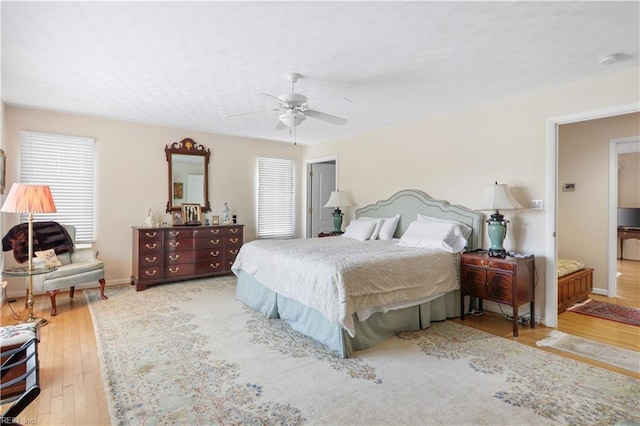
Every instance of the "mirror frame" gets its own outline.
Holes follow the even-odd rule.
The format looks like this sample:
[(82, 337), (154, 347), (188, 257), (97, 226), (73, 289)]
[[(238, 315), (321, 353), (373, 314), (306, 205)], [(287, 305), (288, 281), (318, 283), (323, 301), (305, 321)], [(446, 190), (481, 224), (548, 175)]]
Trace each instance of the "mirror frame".
[(207, 212), (211, 211), (208, 194), (208, 168), (210, 156), (210, 150), (204, 148), (204, 146), (198, 144), (190, 138), (186, 138), (181, 141), (172, 143), (171, 146), (166, 145), (165, 150), (166, 157), (168, 164), (168, 199), (166, 211), (168, 213), (175, 211), (181, 211), (181, 206), (173, 207), (172, 199), (173, 195), (173, 185), (172, 172), (173, 168), (172, 159), (172, 154), (202, 156), (204, 159), (204, 203), (201, 207), (202, 212)]

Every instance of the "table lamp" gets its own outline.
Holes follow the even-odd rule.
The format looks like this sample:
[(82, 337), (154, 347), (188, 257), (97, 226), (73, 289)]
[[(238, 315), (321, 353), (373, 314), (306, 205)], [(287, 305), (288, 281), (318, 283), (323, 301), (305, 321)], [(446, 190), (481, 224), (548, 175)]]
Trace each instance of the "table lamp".
[(39, 185), (18, 183), (14, 183), (11, 188), (3, 205), (0, 211), (11, 213), (28, 213), (28, 286), (27, 303), (29, 315), (25, 322), (38, 322), (42, 325), (46, 324), (46, 319), (33, 317), (33, 279), (32, 274), (34, 270), (33, 263), (33, 223), (34, 213), (56, 213), (56, 208), (48, 185)]
[(508, 219), (506, 221), (499, 210), (507, 210), (524, 208), (512, 196), (506, 184), (500, 184), (496, 183), (488, 188), (487, 193), (487, 203), (490, 206), (485, 210), (496, 210), (487, 221), (488, 225), (488, 232), (491, 244), (487, 254), (491, 257), (506, 257), (506, 251), (503, 246), (503, 242), (506, 236)]
[(337, 190), (332, 192), (328, 201), (324, 206), (326, 208), (335, 207), (334, 213), (332, 213), (334, 225), (334, 233), (341, 233), (341, 230), (343, 218), (343, 214), (339, 207), (346, 207), (351, 206), (351, 204), (346, 193), (342, 191)]

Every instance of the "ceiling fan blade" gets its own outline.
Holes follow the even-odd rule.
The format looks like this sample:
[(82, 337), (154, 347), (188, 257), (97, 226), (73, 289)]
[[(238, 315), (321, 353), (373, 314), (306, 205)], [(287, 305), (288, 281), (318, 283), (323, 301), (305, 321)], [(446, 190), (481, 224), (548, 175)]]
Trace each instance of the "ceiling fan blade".
[(346, 119), (325, 113), (309, 109), (303, 111), (304, 115), (327, 122), (332, 124), (339, 125), (343, 125), (347, 123)]
[[(250, 115), (256, 114), (268, 111), (272, 111), (272, 109), (262, 109), (264, 110), (260, 110), (242, 113), (234, 114), (230, 114), (225, 116), (225, 118), (232, 118)], [(273, 111), (278, 111), (278, 109), (274, 109)]]
[(287, 127), (283, 122), (279, 120), (275, 128), (275, 130), (283, 130), (287, 128)]
[(282, 100), (281, 100), (277, 97), (267, 93), (264, 93), (260, 92), (262, 93), (257, 93), (257, 95), (261, 96), (271, 101), (274, 101), (280, 104), (282, 103)]

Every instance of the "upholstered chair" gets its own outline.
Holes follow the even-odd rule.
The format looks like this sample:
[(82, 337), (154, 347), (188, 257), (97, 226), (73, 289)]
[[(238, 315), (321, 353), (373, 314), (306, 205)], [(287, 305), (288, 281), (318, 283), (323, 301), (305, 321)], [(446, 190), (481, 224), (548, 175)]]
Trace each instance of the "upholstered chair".
[(70, 225), (63, 225), (74, 243), (74, 251), (70, 253), (59, 254), (56, 256), (61, 265), (54, 271), (44, 274), (33, 275), (33, 288), (34, 292), (41, 291), (45, 291), (49, 294), (52, 307), (51, 316), (57, 315), (56, 296), (61, 289), (69, 289), (69, 296), (73, 298), (76, 285), (84, 284), (98, 281), (100, 287), (101, 299), (108, 299), (104, 292), (105, 285), (104, 272), (104, 262), (98, 259), (98, 251), (90, 248), (75, 248), (75, 227)]

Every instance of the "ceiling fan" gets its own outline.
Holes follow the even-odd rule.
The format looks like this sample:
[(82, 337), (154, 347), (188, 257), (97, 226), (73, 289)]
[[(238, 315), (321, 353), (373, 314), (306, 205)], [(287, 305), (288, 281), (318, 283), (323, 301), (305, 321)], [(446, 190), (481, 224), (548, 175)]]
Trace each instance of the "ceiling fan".
[[(258, 93), (258, 95), (270, 101), (274, 101), (278, 104), (278, 108), (270, 110), (283, 112), (279, 116), (279, 121), (276, 126), (276, 130), (282, 130), (288, 128), (296, 128), (309, 117), (336, 125), (343, 125), (347, 123), (346, 119), (309, 108), (307, 101), (307, 97), (299, 93), (295, 93), (294, 86), (298, 79), (303, 77), (297, 73), (288, 73), (284, 76), (291, 84), (291, 93), (276, 96), (266, 93)], [(254, 112), (229, 115), (225, 117), (229, 118), (262, 112), (261, 110)]]

